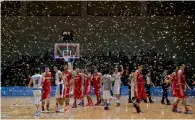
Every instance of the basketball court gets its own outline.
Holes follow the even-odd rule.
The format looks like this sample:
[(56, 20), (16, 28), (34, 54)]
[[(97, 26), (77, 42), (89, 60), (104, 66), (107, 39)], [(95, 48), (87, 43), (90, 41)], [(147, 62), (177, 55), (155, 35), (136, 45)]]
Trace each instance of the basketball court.
[[(143, 113), (138, 114), (132, 106), (132, 103), (128, 103), (127, 100), (128, 100), (128, 96), (123, 96), (121, 99), (121, 104), (120, 108), (115, 106), (115, 102), (113, 99), (110, 109), (111, 110), (105, 111), (103, 106), (86, 106), (84, 107), (78, 106), (78, 108), (70, 108), (68, 113), (55, 113), (55, 99), (53, 96), (51, 99), (50, 113), (41, 113), (40, 117), (38, 118), (43, 119), (145, 119), (195, 119), (195, 108), (194, 110), (195, 104), (194, 105), (195, 98), (193, 97), (188, 97), (187, 100), (188, 104), (191, 105), (193, 114), (174, 113), (171, 110), (172, 105), (162, 105), (160, 102), (161, 98), (159, 97), (153, 97), (154, 104), (146, 103), (142, 102), (141, 106)], [(34, 97), (2, 97), (1, 100), (2, 100), (1, 109), (1, 118), (4, 119), (34, 119), (35, 109), (33, 98)], [(180, 106), (180, 107), (182, 111), (184, 110), (184, 106)], [(93, 96), (93, 101), (96, 102), (95, 96)], [(73, 101), (73, 97), (71, 100), (71, 105)], [(173, 101), (173, 98), (170, 98), (171, 101)], [(87, 102), (85, 97), (85, 104)]]

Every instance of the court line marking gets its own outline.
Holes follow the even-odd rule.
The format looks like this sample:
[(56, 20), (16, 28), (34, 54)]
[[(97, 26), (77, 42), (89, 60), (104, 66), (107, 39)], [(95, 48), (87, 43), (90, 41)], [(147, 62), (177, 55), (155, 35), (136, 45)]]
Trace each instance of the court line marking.
[(10, 107), (30, 107), (35, 105), (10, 105)]

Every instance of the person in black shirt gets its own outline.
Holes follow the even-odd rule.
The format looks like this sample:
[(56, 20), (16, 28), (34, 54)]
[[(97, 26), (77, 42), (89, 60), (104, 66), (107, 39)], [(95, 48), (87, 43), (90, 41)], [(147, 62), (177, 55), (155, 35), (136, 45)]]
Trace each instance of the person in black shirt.
[(166, 99), (167, 105), (171, 105), (171, 104), (168, 98), (168, 94), (169, 82), (170, 80), (168, 79), (170, 79), (168, 75), (168, 70), (165, 70), (163, 73), (162, 78), (162, 82), (163, 96), (161, 102), (162, 104), (166, 104), (164, 103), (164, 99)]

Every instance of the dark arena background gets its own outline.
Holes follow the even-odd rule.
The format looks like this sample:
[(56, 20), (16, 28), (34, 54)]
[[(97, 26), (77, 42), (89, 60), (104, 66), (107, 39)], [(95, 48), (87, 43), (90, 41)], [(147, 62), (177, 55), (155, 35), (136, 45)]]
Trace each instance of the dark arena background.
[[(194, 88), (195, 74), (195, 2), (185, 1), (162, 1), (160, 2), (150, 1), (65, 1), (2, 1), (1, 4), (1, 119), (26, 119), (33, 118), (35, 110), (32, 88), (28, 88), (28, 84), (32, 75), (34, 75), (34, 69), (39, 68), (44, 71), (45, 66), (49, 66), (53, 76), (52, 82), (51, 101), (51, 113), (41, 113), (40, 118), (45, 119), (65, 119), (69, 118), (78, 119), (141, 119), (145, 118), (149, 119), (195, 119), (195, 86)], [(125, 71), (121, 78), (121, 107), (115, 107), (115, 97), (109, 111), (105, 111), (103, 106), (80, 107), (76, 109), (70, 108), (69, 113), (55, 113), (55, 73), (52, 66), (59, 66), (60, 70), (63, 70), (64, 59), (55, 59), (54, 54), (54, 45), (57, 43), (80, 43), (80, 58), (73, 60), (73, 68), (78, 67), (81, 69), (87, 69), (93, 73), (96, 67), (102, 75), (106, 68), (113, 72), (115, 66), (123, 65)], [(181, 61), (185, 63), (185, 79), (192, 90), (186, 89), (187, 101), (193, 113), (192, 115), (188, 115), (181, 113), (174, 113), (171, 111), (172, 105), (167, 105), (161, 104), (162, 92), (162, 73), (166, 68), (170, 75)], [(151, 88), (151, 94), (154, 104), (146, 103), (142, 103), (143, 113), (139, 115), (128, 101), (129, 92), (128, 87), (130, 73), (136, 69), (137, 63), (143, 63), (143, 75), (147, 75), (147, 71), (151, 71), (151, 79), (154, 84)], [(171, 95), (170, 89), (168, 93), (171, 103), (175, 100)], [(94, 102), (96, 101), (93, 89), (91, 95)], [(64, 36), (62, 32), (69, 32), (70, 36)], [(73, 97), (69, 102), (73, 103)], [(181, 109), (184, 110), (184, 106), (181, 105)]]

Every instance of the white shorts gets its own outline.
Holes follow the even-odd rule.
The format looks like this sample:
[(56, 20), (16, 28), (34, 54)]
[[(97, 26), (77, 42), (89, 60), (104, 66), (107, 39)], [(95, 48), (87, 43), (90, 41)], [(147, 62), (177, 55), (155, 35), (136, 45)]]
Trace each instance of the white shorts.
[(56, 86), (56, 90), (55, 97), (58, 98), (63, 98), (64, 88), (64, 84), (59, 84)]
[(42, 91), (40, 90), (33, 90), (34, 100), (35, 100), (35, 104), (41, 104)]
[(120, 85), (115, 85), (114, 88), (114, 94), (116, 95), (120, 95)]
[(103, 99), (110, 99), (111, 97), (110, 90), (103, 90)]

